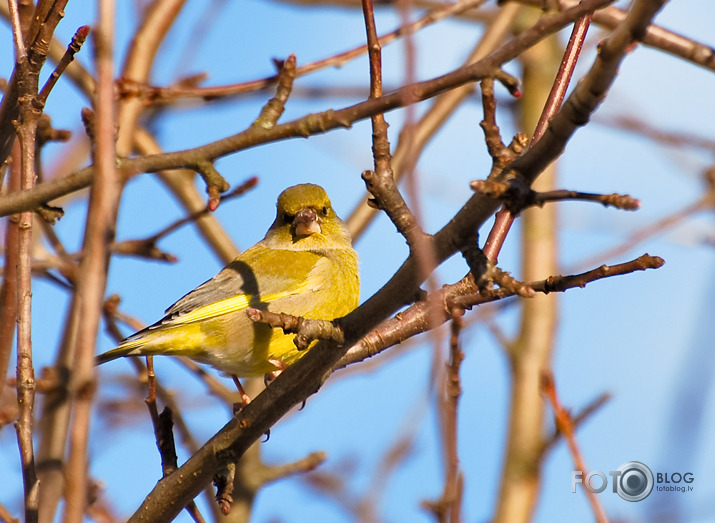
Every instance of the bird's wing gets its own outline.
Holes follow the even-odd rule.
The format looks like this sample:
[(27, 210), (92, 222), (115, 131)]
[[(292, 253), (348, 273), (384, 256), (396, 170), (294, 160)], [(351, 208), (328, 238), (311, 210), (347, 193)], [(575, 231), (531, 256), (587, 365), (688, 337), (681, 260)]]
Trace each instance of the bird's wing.
[(214, 277), (187, 294), (166, 310), (166, 316), (149, 329), (180, 325), (203, 320), (261, 304), (269, 303), (288, 296), (298, 294), (319, 284), (314, 275), (313, 269), (323, 256), (311, 252), (269, 249), (258, 243), (228, 265)]

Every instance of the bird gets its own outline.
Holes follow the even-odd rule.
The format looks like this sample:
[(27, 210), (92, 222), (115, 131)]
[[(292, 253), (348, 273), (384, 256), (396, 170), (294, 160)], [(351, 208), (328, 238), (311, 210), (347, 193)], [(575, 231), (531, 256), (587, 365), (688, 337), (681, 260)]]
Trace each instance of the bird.
[(347, 226), (336, 214), (325, 190), (318, 185), (306, 183), (287, 188), (278, 196), (276, 217), (263, 239), (242, 253), (211, 279), (195, 288), (168, 308), (160, 320), (128, 337), (116, 347), (96, 357), (96, 364), (102, 364), (121, 357), (156, 355), (185, 356), (200, 363), (207, 364), (233, 378), (241, 394), (243, 405), (250, 401), (238, 379), (275, 375), (307, 353), (296, 348), (292, 335), (285, 334), (282, 329), (251, 321), (246, 312), (248, 307), (311, 319), (332, 320), (345, 316), (358, 306), (359, 298), (358, 256), (353, 247)]

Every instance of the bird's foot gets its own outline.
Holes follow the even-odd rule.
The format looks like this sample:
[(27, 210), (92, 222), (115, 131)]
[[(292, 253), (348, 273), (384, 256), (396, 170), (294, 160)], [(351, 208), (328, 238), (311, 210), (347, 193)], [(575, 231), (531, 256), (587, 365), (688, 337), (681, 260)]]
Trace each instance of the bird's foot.
[(237, 376), (233, 375), (232, 374), (232, 378), (237, 388), (241, 398), (241, 402), (237, 402), (233, 404), (233, 412), (234, 416), (240, 412), (243, 408), (249, 404), (251, 400), (250, 398), (243, 388)]
[(264, 383), (267, 387), (269, 383), (280, 375), (287, 367), (282, 361), (275, 359), (269, 359), (268, 362), (275, 366), (276, 370), (269, 372), (264, 375)]

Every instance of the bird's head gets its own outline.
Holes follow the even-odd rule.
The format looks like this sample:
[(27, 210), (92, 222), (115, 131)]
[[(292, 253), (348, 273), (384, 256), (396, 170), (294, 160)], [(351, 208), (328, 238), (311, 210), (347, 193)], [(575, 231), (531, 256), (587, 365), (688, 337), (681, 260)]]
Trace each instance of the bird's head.
[(330, 245), (336, 242), (343, 243), (351, 243), (344, 223), (337, 217), (326, 192), (322, 187), (314, 184), (301, 184), (285, 189), (278, 197), (276, 219), (270, 229), (266, 239), (274, 241), (288, 241), (296, 247), (298, 243), (303, 247), (310, 248)]

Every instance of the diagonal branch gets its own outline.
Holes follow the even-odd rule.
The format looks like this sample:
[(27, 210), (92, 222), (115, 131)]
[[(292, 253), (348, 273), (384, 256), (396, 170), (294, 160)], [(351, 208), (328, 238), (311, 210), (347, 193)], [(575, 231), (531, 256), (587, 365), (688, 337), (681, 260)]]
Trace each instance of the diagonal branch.
[(562, 108), (551, 120), (541, 139), (526, 153), (512, 164), (510, 169), (520, 175), (529, 184), (540, 172), (562, 154), (567, 143), (577, 129), (588, 122), (591, 115), (604, 99), (613, 82), (626, 55), (632, 50), (632, 46), (642, 39), (652, 19), (667, 0), (641, 0), (636, 2), (623, 22), (601, 43), (599, 53), (593, 65), (565, 102)]
[[(500, 65), (515, 58), (523, 51), (587, 13), (608, 4), (614, 0), (586, 0), (577, 6), (552, 17), (542, 19), (536, 24), (482, 60), (433, 79), (409, 85), (376, 99), (372, 99), (338, 110), (330, 110), (305, 116), (297, 120), (277, 125), (270, 130), (250, 128), (237, 134), (200, 147), (175, 152), (118, 160), (117, 168), (128, 173), (153, 172), (187, 166), (187, 158), (211, 160), (260, 145), (290, 138), (304, 137), (351, 126), (354, 122), (404, 106), (404, 99), (422, 101), (459, 86), (491, 76)], [(94, 167), (88, 167), (65, 177), (46, 182), (32, 190), (0, 197), (0, 216), (35, 208), (39, 205), (88, 186), (94, 174)]]
[[(447, 312), (455, 308), (470, 309), (475, 306), (523, 294), (520, 290), (526, 287), (540, 293), (563, 292), (569, 289), (585, 287), (589, 283), (603, 278), (629, 274), (636, 271), (660, 268), (665, 263), (663, 259), (646, 254), (638, 258), (624, 263), (609, 266), (605, 265), (577, 275), (553, 276), (541, 281), (529, 282), (518, 286), (507, 286), (496, 289), (490, 289), (481, 282), (477, 282), (469, 275), (459, 282), (444, 287), (437, 292), (435, 298), (429, 301), (420, 301), (398, 315), (383, 322), (375, 329), (362, 338), (360, 342), (351, 347), (347, 354), (336, 365), (333, 370), (337, 370), (375, 355), (418, 334), (426, 331), (429, 327), (428, 316), (430, 303), (440, 303), (444, 305), (440, 312), (443, 323), (453, 317)], [(494, 268), (495, 272), (485, 274), (484, 278), (488, 279), (496, 277), (499, 271)]]

